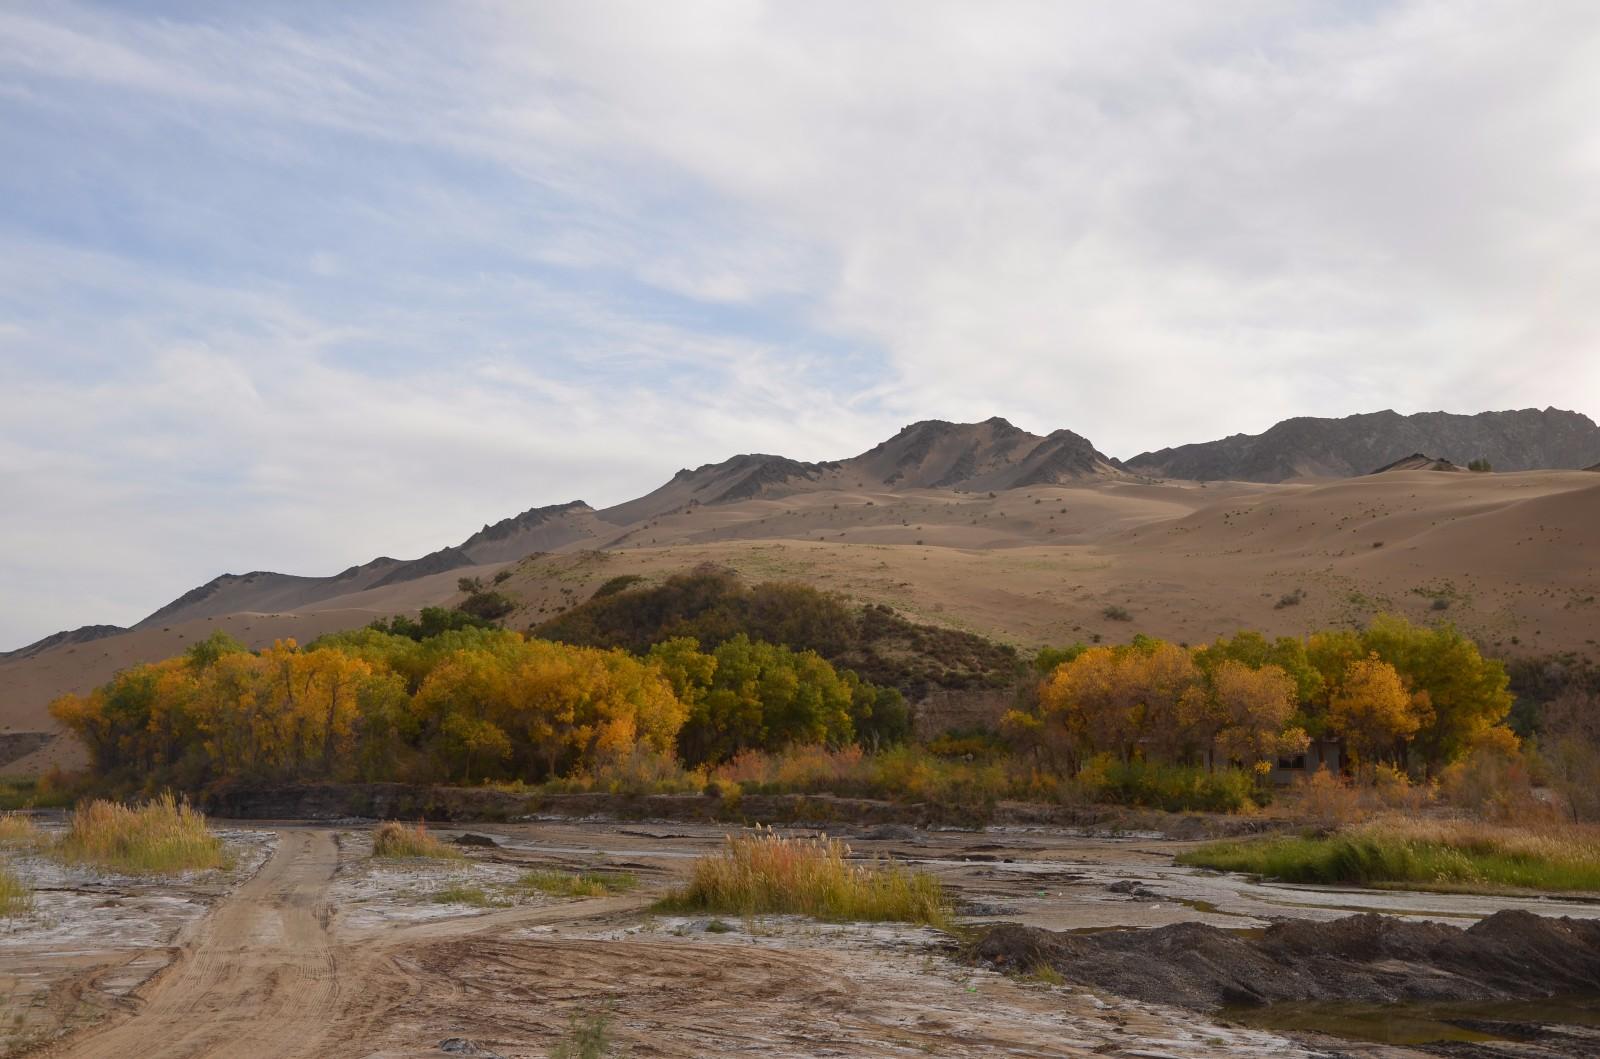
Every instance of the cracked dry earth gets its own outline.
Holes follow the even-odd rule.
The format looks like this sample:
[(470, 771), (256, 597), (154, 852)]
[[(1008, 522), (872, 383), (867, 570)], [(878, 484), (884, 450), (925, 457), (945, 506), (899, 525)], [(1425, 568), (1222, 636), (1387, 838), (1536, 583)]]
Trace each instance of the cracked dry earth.
[[(15, 979), (56, 976), (32, 1014), (33, 1036), (12, 1040), (13, 1053), (92, 1059), (229, 1057), (233, 1059), (412, 1059), (441, 1056), (440, 1041), (460, 1036), (508, 1059), (550, 1055), (579, 1014), (608, 1011), (620, 1055), (675, 1057), (718, 1055), (811, 1056), (1288, 1056), (1313, 1054), (1267, 1032), (1215, 1025), (1199, 1015), (976, 971), (947, 958), (947, 938), (922, 929), (863, 925), (823, 926), (789, 918), (729, 923), (724, 933), (707, 932), (706, 921), (652, 917), (646, 907), (688, 862), (688, 854), (715, 845), (716, 834), (633, 837), (619, 827), (564, 827), (552, 836), (534, 827), (501, 838), (505, 844), (454, 869), (504, 879), (506, 867), (610, 866), (636, 871), (642, 884), (634, 893), (590, 899), (532, 898), (503, 907), (452, 906), (445, 916), (427, 893), (428, 865), (415, 867), (416, 879), (375, 898), (363, 833), (293, 827), (280, 828), (266, 862), (203, 913), (179, 923), (169, 944), (97, 951), (88, 937), (77, 952), (61, 947), (0, 949), (0, 960)], [(666, 849), (675, 836), (694, 849)]]

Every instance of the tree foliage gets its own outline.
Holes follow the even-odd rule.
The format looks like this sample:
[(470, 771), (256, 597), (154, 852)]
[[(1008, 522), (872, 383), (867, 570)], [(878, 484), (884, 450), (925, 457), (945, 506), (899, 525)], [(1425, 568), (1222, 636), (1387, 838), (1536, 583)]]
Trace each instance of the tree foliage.
[(221, 779), (349, 779), (471, 782), (488, 779), (538, 780), (581, 774), (641, 752), (669, 758), (680, 750), (692, 764), (718, 761), (749, 748), (779, 749), (795, 743), (842, 745), (858, 737), (900, 739), (909, 726), (899, 695), (837, 670), (819, 655), (737, 636), (706, 654), (690, 639), (659, 644), (643, 658), (625, 652), (527, 639), (518, 633), (474, 626), (451, 628), (418, 640), (388, 624), (327, 636), (304, 648), (287, 639), (254, 653), (218, 634), (192, 648), (186, 655), (126, 670), (87, 695), (64, 695), (50, 706), (55, 717), (85, 743), (98, 771), (194, 786)]
[(1504, 667), (1449, 625), (1422, 627), (1398, 617), (1382, 616), (1363, 629), (1320, 632), (1303, 641), (1287, 637), (1271, 640), (1248, 630), (1192, 650), (1138, 635), (1127, 645), (1040, 651), (1034, 667), (1044, 674), (1034, 711), (1014, 711), (1005, 722), (1014, 738), (1075, 771), (1088, 758), (1103, 754), (1120, 761), (1259, 763), (1304, 750), (1312, 736), (1341, 738), (1361, 762), (1394, 761), (1431, 775), (1486, 743), (1516, 739), (1502, 725), (1512, 704)]
[(838, 595), (793, 582), (765, 582), (746, 587), (731, 571), (712, 568), (670, 577), (656, 586), (639, 585), (637, 576), (625, 575), (603, 583), (591, 599), (534, 628), (534, 636), (595, 647), (619, 647), (641, 654), (657, 643), (680, 638), (694, 639), (710, 651), (740, 634), (802, 652), (811, 650), (837, 667), (853, 670), (867, 683), (896, 687), (903, 695), (918, 700), (931, 690), (1011, 686), (1024, 669), (1014, 649), (971, 633), (915, 623), (884, 606), (855, 607)]

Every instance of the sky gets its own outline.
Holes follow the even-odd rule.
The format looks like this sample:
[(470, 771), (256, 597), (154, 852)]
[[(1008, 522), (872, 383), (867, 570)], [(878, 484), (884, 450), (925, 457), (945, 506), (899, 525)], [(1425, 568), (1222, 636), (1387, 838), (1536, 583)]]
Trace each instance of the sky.
[(87, 622), (128, 624), (220, 572), (332, 573), (380, 554), (414, 558), (525, 508), (579, 498), (601, 507), (647, 492), (682, 468), (756, 450), (810, 460), (848, 457), (920, 419), (1006, 419), (1038, 433), (1069, 427), (1114, 456), (1265, 428), (1288, 416), (1559, 406), (1600, 416), (1600, 6), (1588, 0), (1405, 2), (855, 2), (110, 3), (0, 1), (0, 651)]

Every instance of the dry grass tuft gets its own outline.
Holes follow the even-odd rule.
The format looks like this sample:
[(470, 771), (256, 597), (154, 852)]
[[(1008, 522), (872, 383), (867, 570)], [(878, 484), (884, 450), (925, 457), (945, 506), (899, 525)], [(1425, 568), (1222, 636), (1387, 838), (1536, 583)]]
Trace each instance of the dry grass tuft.
[(419, 823), (413, 827), (394, 821), (385, 821), (373, 830), (373, 856), (384, 858), (422, 858), (455, 860), (464, 859), (464, 855), (458, 850), (442, 842), (427, 831), (425, 825)]
[(209, 830), (204, 815), (168, 793), (144, 805), (133, 806), (102, 800), (87, 802), (72, 813), (67, 833), (52, 847), (53, 854), (64, 861), (88, 864), (116, 871), (140, 874), (229, 867), (231, 861), (220, 838)]
[(43, 835), (34, 823), (31, 817), (17, 812), (0, 813), (0, 846), (27, 847), (36, 847), (43, 843)]
[(33, 902), (32, 892), (22, 880), (4, 867), (0, 865), (0, 918), (20, 916), (31, 910)]
[(800, 914), (831, 921), (902, 921), (943, 927), (949, 924), (949, 907), (939, 881), (927, 873), (910, 871), (894, 863), (851, 864), (847, 844), (827, 838), (786, 837), (759, 828), (752, 834), (728, 837), (721, 852), (697, 859), (687, 886), (672, 893), (658, 906), (665, 911), (700, 911), (739, 914)]

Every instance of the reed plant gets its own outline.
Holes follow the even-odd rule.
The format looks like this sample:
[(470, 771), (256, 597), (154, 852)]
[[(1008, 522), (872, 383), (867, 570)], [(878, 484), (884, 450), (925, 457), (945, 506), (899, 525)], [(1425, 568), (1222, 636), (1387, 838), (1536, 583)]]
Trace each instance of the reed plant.
[(204, 814), (168, 793), (139, 806), (97, 799), (80, 805), (71, 815), (66, 833), (51, 847), (51, 853), (60, 860), (134, 874), (161, 874), (192, 870), (227, 868), (233, 862), (221, 839), (209, 829)]
[(17, 812), (0, 812), (0, 846), (29, 848), (40, 846), (43, 842), (43, 835), (30, 816)]
[(752, 833), (728, 837), (721, 851), (699, 858), (693, 865), (690, 880), (657, 905), (663, 911), (739, 914), (800, 914), (827, 921), (899, 921), (947, 927), (950, 921), (949, 905), (940, 883), (931, 875), (887, 861), (853, 864), (847, 844), (827, 837), (788, 837), (759, 827)]
[(424, 824), (409, 826), (396, 821), (385, 821), (373, 830), (373, 856), (381, 858), (420, 858), (450, 860), (464, 859), (464, 855), (458, 850), (446, 844), (428, 832)]

